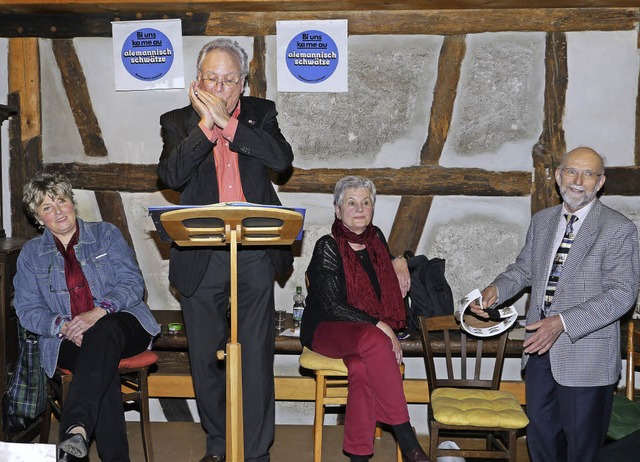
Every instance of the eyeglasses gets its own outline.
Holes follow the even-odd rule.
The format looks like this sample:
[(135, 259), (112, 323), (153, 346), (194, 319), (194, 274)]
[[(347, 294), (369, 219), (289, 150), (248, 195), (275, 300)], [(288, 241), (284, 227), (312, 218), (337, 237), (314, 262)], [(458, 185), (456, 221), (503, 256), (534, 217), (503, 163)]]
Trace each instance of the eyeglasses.
[(237, 79), (228, 79), (219, 80), (212, 78), (210, 78), (202, 77), (202, 80), (207, 83), (207, 84), (215, 87), (215, 86), (219, 84), (223, 86), (225, 88), (231, 88), (238, 84), (242, 77), (238, 77)]
[(581, 173), (585, 179), (597, 179), (605, 173), (597, 173), (590, 170), (582, 170), (574, 168), (560, 168), (560, 169), (564, 175), (570, 178), (576, 178)]

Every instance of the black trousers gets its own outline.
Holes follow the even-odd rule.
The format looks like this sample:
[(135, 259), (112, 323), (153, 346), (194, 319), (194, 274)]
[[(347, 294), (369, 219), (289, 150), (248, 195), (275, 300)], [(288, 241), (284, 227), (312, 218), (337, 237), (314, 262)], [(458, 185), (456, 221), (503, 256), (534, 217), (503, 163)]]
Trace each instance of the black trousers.
[(71, 370), (74, 375), (62, 412), (60, 427), (60, 437), (69, 427), (79, 424), (84, 426), (89, 437), (95, 436), (98, 452), (102, 462), (129, 462), (129, 455), (120, 380), (117, 370), (120, 359), (137, 355), (148, 347), (151, 337), (140, 324), (136, 317), (128, 313), (120, 312), (104, 316), (85, 332), (81, 348), (66, 339), (61, 345), (57, 363), (60, 367)]
[[(274, 268), (266, 251), (247, 248), (238, 251), (238, 340), (241, 345), (243, 386), (244, 438), (245, 461), (269, 462), (269, 449), (274, 440), (275, 422), (274, 377), (273, 368), (275, 334), (274, 323)], [(229, 330), (226, 313), (230, 302), (230, 252), (224, 248), (213, 252), (206, 272), (198, 288), (191, 297), (180, 297), (188, 340), (190, 361), (197, 405), (201, 423), (206, 433), (206, 454), (219, 455), (226, 453), (226, 379), (225, 362), (216, 360), (216, 351), (225, 349), (228, 340)]]
[(558, 384), (553, 377), (548, 353), (541, 355), (531, 355), (526, 365), (525, 372), (527, 412), (530, 422), (527, 428), (527, 443), (532, 462), (592, 462), (605, 440), (611, 414), (614, 388), (615, 384), (603, 386), (583, 387), (569, 387)]

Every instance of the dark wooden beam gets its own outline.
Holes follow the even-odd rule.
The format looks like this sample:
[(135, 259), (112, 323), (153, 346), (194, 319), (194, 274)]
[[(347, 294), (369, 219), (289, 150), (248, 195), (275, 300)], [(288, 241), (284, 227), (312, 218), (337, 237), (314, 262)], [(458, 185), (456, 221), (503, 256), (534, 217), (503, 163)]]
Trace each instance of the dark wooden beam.
[(264, 36), (254, 37), (253, 53), (253, 57), (250, 63), (250, 73), (249, 80), (251, 95), (262, 98), (266, 98), (267, 87), (266, 68), (266, 41)]
[[(133, 241), (129, 229), (124, 207), (120, 193), (115, 191), (96, 191), (95, 194), (96, 199), (101, 215), (102, 220), (112, 223), (122, 232), (123, 236), (133, 250), (134, 248)], [(72, 181), (72, 186), (76, 187), (76, 186)]]
[(429, 0), (398, 0), (392, 2), (388, 0), (324, 0), (320, 3), (316, 0), (134, 0), (58, 0), (54, 2), (50, 0), (3, 0), (0, 8), (0, 12), (52, 13), (57, 12), (76, 12), (84, 14), (94, 12), (130, 12), (135, 13), (143, 11), (156, 12), (194, 12), (219, 11), (223, 12), (238, 11), (248, 12), (309, 11), (387, 10), (436, 10), (451, 9), (455, 10), (474, 9), (543, 9), (552, 7), (565, 9), (588, 8), (631, 8), (639, 6), (637, 0)]
[(606, 168), (606, 181), (602, 191), (606, 195), (635, 196), (640, 196), (640, 167), (636, 166), (630, 166), (626, 167), (610, 167)]
[(47, 170), (63, 173), (69, 178), (74, 188), (97, 191), (147, 192), (153, 192), (163, 189), (159, 184), (156, 172), (156, 164), (123, 164), (119, 163), (97, 164), (63, 163), (46, 164)]
[(433, 199), (433, 196), (410, 196), (404, 195), (401, 199), (388, 240), (389, 249), (393, 255), (401, 255), (406, 249), (415, 253), (421, 237), (429, 214)]
[[(640, 70), (639, 70), (637, 82), (637, 87), (635, 119), (635, 134), (634, 157), (634, 165), (640, 165)], [(636, 44), (637, 48), (640, 48), (640, 30), (637, 35)]]
[[(367, 176), (375, 182), (379, 194), (417, 196), (442, 195), (503, 196), (526, 196), (530, 194), (531, 173), (523, 171), (502, 171), (496, 172), (473, 168), (447, 168), (436, 166), (418, 166), (398, 169), (387, 168), (371, 169), (294, 169), (292, 176), (287, 183), (279, 187), (280, 192), (333, 193), (336, 181), (349, 174)], [(63, 173), (70, 179), (75, 188), (96, 191), (146, 192), (157, 192), (165, 189), (158, 181), (155, 164), (122, 164), (116, 163), (104, 164), (52, 163), (44, 165), (48, 170)], [(605, 193), (627, 196), (640, 196), (640, 167), (608, 167)]]
[(9, 37), (33, 37), (56, 38), (93, 37), (112, 37), (112, 21), (152, 20), (163, 19), (182, 19), (182, 35), (195, 36), (205, 35), (206, 26), (209, 19), (209, 13), (187, 14), (178, 12), (170, 14), (158, 13), (115, 13), (111, 12), (79, 14), (75, 13), (61, 13), (51, 12), (44, 14), (0, 14), (0, 36)]
[(363, 168), (351, 169), (316, 169), (310, 170), (294, 169), (293, 174), (287, 183), (279, 187), (280, 192), (303, 192), (332, 193), (336, 182), (345, 175), (366, 176), (373, 180), (379, 193), (386, 195), (412, 195), (417, 196), (440, 195), (506, 196), (524, 196), (530, 193), (531, 176), (529, 172), (494, 172), (476, 168), (447, 168), (436, 166), (416, 166), (396, 169), (390, 168), (367, 169)]
[(108, 153), (97, 118), (93, 109), (85, 76), (72, 39), (52, 40), (52, 48), (62, 79), (63, 86), (84, 148), (85, 155), (93, 157), (106, 157)]
[(420, 158), (422, 165), (432, 164), (437, 165), (449, 132), (461, 69), (462, 62), (466, 52), (466, 36), (461, 35), (452, 37), (445, 37), (439, 56), (437, 80), (435, 86), (427, 139), (421, 150)]
[[(528, 195), (530, 191), (531, 176), (529, 172), (495, 172), (474, 168), (445, 168), (437, 166), (418, 166), (398, 169), (389, 168), (371, 169), (294, 169), (293, 174), (286, 184), (280, 185), (279, 190), (283, 192), (332, 193), (336, 182), (341, 178), (349, 174), (367, 176), (375, 181), (379, 193), (387, 195), (458, 195), (503, 196), (521, 196)], [(98, 191), (151, 192), (165, 189), (158, 181), (155, 164), (124, 164), (116, 163), (102, 164), (52, 163), (46, 165), (47, 169), (66, 174), (75, 188)]]
[(568, 79), (566, 38), (564, 33), (556, 32), (546, 34), (545, 63), (545, 81), (544, 104), (543, 129), (538, 142), (533, 149), (533, 155), (534, 179), (531, 190), (531, 210), (532, 214), (547, 207), (558, 204), (560, 200), (556, 186), (554, 174), (561, 157), (566, 148), (563, 126), (563, 119)]
[(182, 19), (183, 35), (264, 36), (276, 34), (275, 25), (277, 20), (305, 20), (348, 19), (349, 35), (396, 34), (456, 35), (487, 32), (512, 31), (592, 31), (634, 30), (640, 16), (638, 8), (622, 7), (593, 7), (589, 5), (579, 8), (522, 8), (480, 9), (480, 4), (474, 9), (431, 8), (401, 9), (371, 9), (363, 5), (350, 10), (342, 8), (330, 9), (317, 7), (326, 2), (314, 2), (314, 8), (306, 11), (289, 10), (282, 5), (280, 10), (268, 11), (253, 10), (243, 11), (209, 8), (201, 11), (194, 8), (197, 4), (177, 2), (163, 5), (164, 10), (156, 12), (146, 9), (140, 4), (138, 10), (118, 12), (115, 6), (109, 11), (80, 13), (78, 7), (72, 12), (49, 11), (44, 14), (17, 13), (0, 14), (0, 37), (25, 37), (66, 38), (79, 36), (86, 37), (110, 37), (112, 33), (111, 22), (123, 20)]
[(37, 39), (31, 38), (19, 39), (9, 39), (9, 106), (17, 109), (18, 116), (12, 118), (9, 127), (10, 151), (9, 155), (10, 201), (13, 237), (32, 237), (37, 234), (35, 229), (24, 213), (22, 204), (23, 188), (26, 181), (42, 168), (42, 139), (41, 124), (39, 47)]

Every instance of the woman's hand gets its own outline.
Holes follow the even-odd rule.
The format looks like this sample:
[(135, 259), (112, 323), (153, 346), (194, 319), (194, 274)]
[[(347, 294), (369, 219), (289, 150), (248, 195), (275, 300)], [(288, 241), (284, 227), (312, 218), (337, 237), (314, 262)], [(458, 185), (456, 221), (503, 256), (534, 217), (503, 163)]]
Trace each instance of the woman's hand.
[(393, 259), (393, 266), (397, 276), (399, 283), (401, 291), (402, 297), (406, 297), (407, 294), (410, 289), (411, 285), (411, 279), (407, 261), (404, 257), (397, 257)]
[(398, 366), (402, 363), (403, 354), (402, 350), (401, 345), (392, 328), (386, 323), (380, 320), (375, 326), (382, 330), (391, 340), (392, 347)]
[(81, 346), (82, 342), (83, 334), (97, 322), (101, 318), (106, 315), (106, 311), (100, 307), (96, 307), (92, 310), (81, 314), (73, 318), (73, 320), (64, 323), (60, 331), (63, 335), (79, 347)]

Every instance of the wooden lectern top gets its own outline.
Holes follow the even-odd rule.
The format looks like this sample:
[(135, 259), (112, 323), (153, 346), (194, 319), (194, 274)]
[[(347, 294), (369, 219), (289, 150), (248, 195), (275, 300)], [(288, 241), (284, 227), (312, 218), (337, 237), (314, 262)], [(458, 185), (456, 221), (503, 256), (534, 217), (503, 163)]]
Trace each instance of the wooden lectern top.
[(182, 208), (165, 212), (160, 215), (160, 220), (166, 231), (176, 244), (180, 246), (217, 246), (226, 245), (231, 242), (231, 230), (239, 231), (236, 237), (238, 243), (245, 245), (288, 245), (293, 243), (302, 228), (303, 220), (303, 214), (298, 211), (286, 208), (257, 205), (241, 205), (221, 203), (203, 207)]

